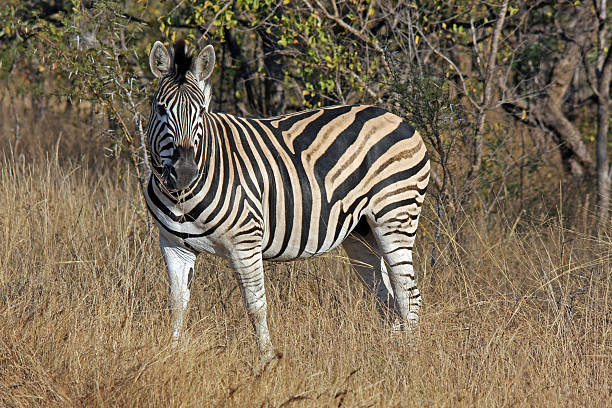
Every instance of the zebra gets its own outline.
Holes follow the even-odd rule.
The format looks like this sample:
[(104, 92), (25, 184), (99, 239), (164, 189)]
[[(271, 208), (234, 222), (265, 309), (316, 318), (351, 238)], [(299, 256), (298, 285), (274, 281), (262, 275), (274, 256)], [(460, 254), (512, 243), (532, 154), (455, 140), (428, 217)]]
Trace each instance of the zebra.
[(274, 354), (267, 323), (267, 307), (262, 260), (285, 261), (318, 256), (342, 244), (359, 279), (374, 291), (383, 309), (395, 311), (405, 328), (409, 329), (418, 323), (421, 295), (415, 283), (412, 253), (420, 213), (429, 179), (430, 163), (425, 145), (419, 133), (401, 118), (381, 108), (365, 105), (331, 106), (266, 119), (248, 119), (211, 111), (211, 76), (215, 63), (215, 53), (211, 44), (196, 53), (188, 53), (185, 40), (178, 40), (169, 51), (159, 40), (152, 45), (149, 58), (150, 69), (158, 81), (158, 88), (152, 99), (150, 119), (147, 127), (148, 153), (152, 171), (145, 192), (146, 206), (159, 228), (161, 251), (166, 264), (170, 283), (170, 304), (173, 341), (178, 341), (190, 295), (196, 256), (202, 252), (226, 257), (232, 267), (263, 358), (270, 359)]

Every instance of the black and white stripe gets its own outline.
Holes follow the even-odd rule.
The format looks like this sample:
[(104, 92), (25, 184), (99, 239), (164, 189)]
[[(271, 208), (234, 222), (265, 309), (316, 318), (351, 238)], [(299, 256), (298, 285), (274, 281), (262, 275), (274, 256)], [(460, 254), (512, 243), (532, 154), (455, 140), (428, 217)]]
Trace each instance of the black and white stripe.
[[(170, 273), (176, 338), (179, 333), (184, 308), (189, 297), (186, 276), (192, 272), (195, 255), (204, 252), (226, 256), (234, 268), (263, 353), (272, 353), (265, 316), (266, 307), (262, 263), (263, 259), (286, 260), (311, 257), (327, 252), (342, 243), (359, 275), (367, 285), (374, 287), (378, 297), (409, 323), (417, 323), (420, 295), (415, 285), (412, 261), (412, 250), (420, 211), (429, 177), (429, 161), (423, 140), (413, 128), (399, 117), (380, 108), (362, 105), (328, 107), (267, 119), (245, 119), (226, 114), (209, 112), (210, 88), (208, 81), (212, 68), (204, 62), (214, 63), (214, 53), (209, 45), (194, 60), (186, 56), (184, 43), (176, 43), (172, 55), (159, 42), (151, 51), (151, 69), (159, 73), (160, 85), (154, 97), (148, 131), (150, 155), (154, 172), (145, 193), (148, 207), (160, 229), (162, 248)], [(184, 177), (189, 162), (198, 170), (191, 177)]]

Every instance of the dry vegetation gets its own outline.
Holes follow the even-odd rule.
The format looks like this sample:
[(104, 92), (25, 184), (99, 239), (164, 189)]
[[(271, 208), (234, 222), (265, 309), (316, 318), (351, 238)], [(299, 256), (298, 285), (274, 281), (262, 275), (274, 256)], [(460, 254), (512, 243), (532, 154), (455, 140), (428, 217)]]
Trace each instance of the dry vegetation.
[(365, 292), (338, 252), (310, 261), (266, 266), (271, 335), (283, 357), (262, 369), (237, 286), (225, 261), (205, 255), (198, 259), (187, 332), (177, 350), (169, 346), (168, 282), (157, 244), (157, 229), (151, 225), (135, 178), (115, 162), (102, 159), (102, 148), (90, 139), (92, 132), (80, 123), (59, 126), (60, 119), (48, 114), (45, 121), (31, 120), (21, 128), (23, 159), (11, 157), (7, 142), (15, 139), (6, 108), (0, 141), (5, 147), (0, 166), (0, 407), (45, 406), (453, 406), (609, 406), (612, 397), (611, 290), (612, 240), (575, 231), (561, 210), (554, 217), (528, 213), (519, 219), (494, 214), (485, 222), (476, 212), (460, 222), (460, 231), (447, 231), (438, 264), (432, 269), (427, 258), (433, 244), (430, 208), (425, 213), (416, 262), (425, 303), (420, 329), (414, 336), (394, 336), (380, 319), (373, 299)]

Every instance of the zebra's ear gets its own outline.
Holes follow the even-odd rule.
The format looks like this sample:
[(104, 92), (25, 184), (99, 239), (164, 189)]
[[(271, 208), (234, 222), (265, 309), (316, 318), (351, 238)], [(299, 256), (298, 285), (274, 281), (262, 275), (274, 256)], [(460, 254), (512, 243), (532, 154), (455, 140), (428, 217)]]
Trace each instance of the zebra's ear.
[(169, 53), (167, 49), (160, 41), (156, 41), (153, 45), (149, 57), (150, 68), (155, 77), (160, 78), (164, 76), (169, 73), (171, 65), (171, 58)]
[(196, 76), (200, 82), (207, 80), (211, 75), (213, 71), (215, 64), (215, 54), (213, 46), (209, 44), (200, 51), (194, 63), (194, 67), (193, 71)]

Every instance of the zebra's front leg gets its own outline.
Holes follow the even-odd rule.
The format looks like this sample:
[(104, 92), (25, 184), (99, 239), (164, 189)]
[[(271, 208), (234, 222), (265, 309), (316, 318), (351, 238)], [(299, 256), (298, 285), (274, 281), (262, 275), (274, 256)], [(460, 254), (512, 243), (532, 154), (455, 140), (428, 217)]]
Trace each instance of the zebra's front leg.
[(263, 359), (267, 361), (274, 357), (273, 347), (270, 338), (267, 322), (267, 305), (265, 289), (262, 256), (260, 251), (251, 250), (249, 251), (236, 251), (230, 259), (233, 268), (234, 268), (245, 306), (251, 322), (255, 330), (256, 340)]
[(175, 343), (179, 340), (184, 318), (190, 296), (190, 290), (193, 277), (193, 271), (196, 254), (169, 241), (160, 234), (160, 245), (162, 254), (166, 263), (170, 282), (170, 304), (172, 325), (173, 331), (172, 338)]

